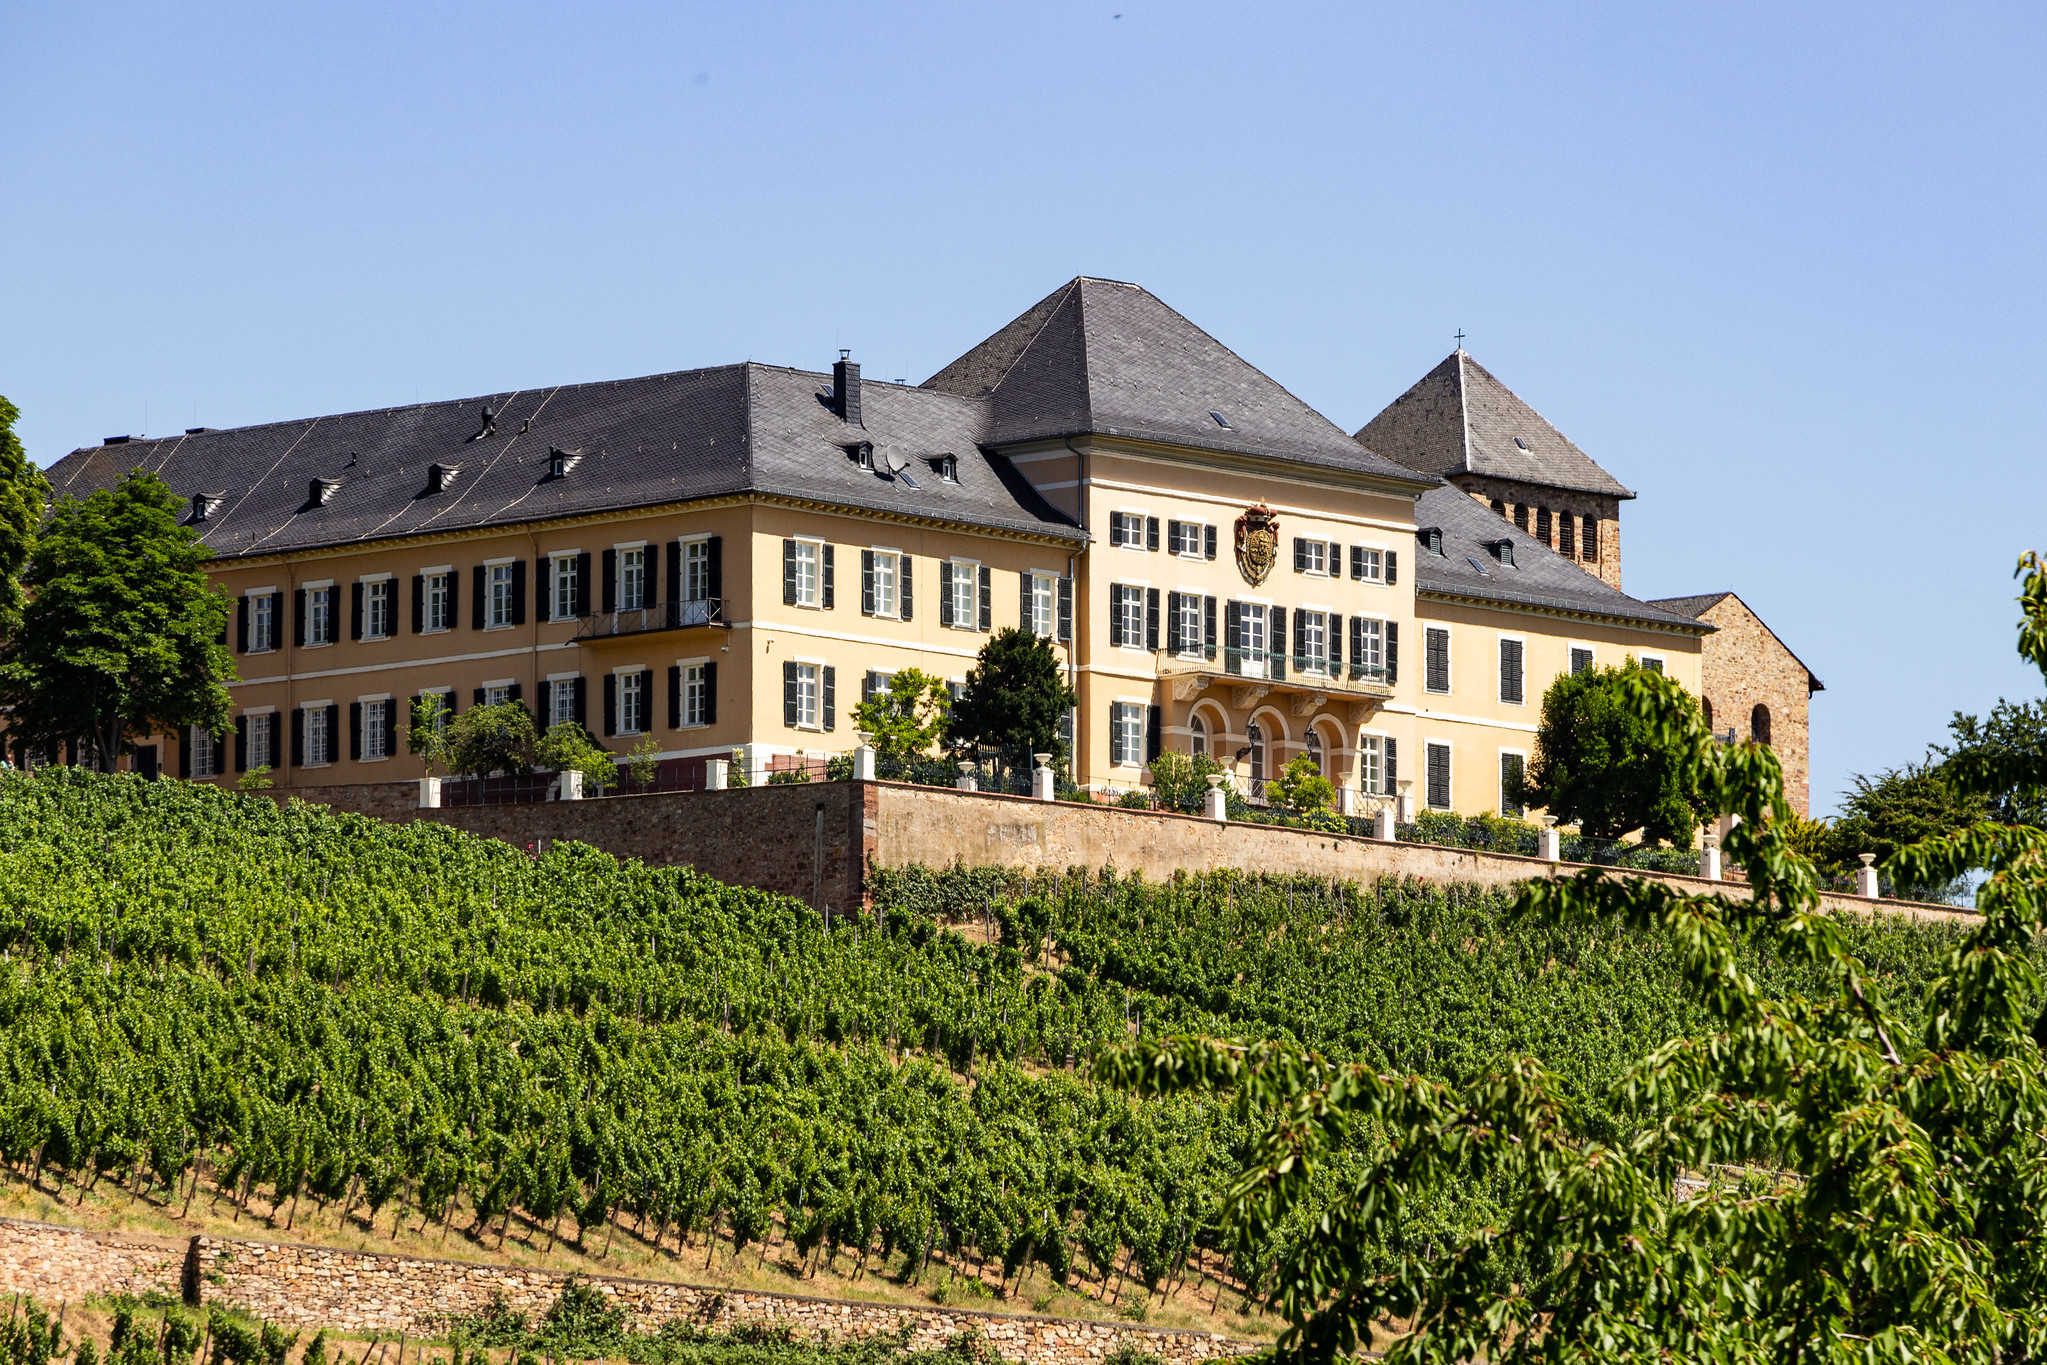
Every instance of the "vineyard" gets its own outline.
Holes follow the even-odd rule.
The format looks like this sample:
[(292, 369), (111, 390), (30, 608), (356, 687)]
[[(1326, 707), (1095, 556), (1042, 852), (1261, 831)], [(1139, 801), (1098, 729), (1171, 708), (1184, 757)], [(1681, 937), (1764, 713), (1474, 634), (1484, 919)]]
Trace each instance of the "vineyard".
[[(1091, 1080), (1091, 1059), (1139, 1033), (1285, 1037), (1337, 1056), (1459, 1080), (1508, 1050), (1532, 1052), (1566, 1078), (1587, 1122), (1614, 1133), (1630, 1122), (1611, 1085), (1648, 1045), (1694, 1027), (1657, 938), (1510, 924), (1501, 894), (1388, 882), (1373, 886), (1211, 874), (1148, 884), (1100, 869), (1027, 880), (994, 870), (880, 872), (873, 913), (825, 921), (798, 902), (558, 844), (537, 855), (430, 823), (390, 825), (208, 788), (55, 769), (0, 776), (0, 1157), (46, 1189), (115, 1183), (168, 1208), (190, 1201), (203, 1176), (243, 1202), (262, 1194), (290, 1228), (302, 1202), (369, 1221), (411, 1216), (488, 1249), (506, 1237), (634, 1239), (663, 1256), (847, 1257), (862, 1272), (919, 1283), (937, 1266), (984, 1268), (1004, 1286), (1036, 1273), (1105, 1301), (1195, 1276), (1252, 1287), (1274, 1248), (1225, 1246), (1217, 1236), (1219, 1196), (1248, 1137), (1229, 1105), (1193, 1096), (1142, 1100)], [(1953, 931), (1889, 918), (1851, 929), (1879, 988), (1909, 1017)], [(1412, 1220), (1417, 1244), (1483, 1212), (1499, 1192), (1480, 1189)], [(1774, 992), (1802, 989), (1804, 967), (1753, 953), (1747, 966)]]

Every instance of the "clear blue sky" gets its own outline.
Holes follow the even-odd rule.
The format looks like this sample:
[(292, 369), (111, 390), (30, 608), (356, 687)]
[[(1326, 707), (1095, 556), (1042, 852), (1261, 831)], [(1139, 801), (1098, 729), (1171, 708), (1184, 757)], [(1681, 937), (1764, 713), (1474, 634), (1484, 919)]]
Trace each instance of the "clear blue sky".
[(1852, 774), (1908, 760), (1943, 733), (1948, 713), (2040, 691), (2012, 653), (2014, 556), (2047, 543), (2042, 444), (2047, 11), (2028, 5), (1421, 6), (1188, 4), (676, 5), (70, 5), (42, 1), (0, 9), (0, 390), (24, 410), (20, 432), (39, 463), (110, 434), (221, 426), (748, 359), (822, 368), (844, 344), (878, 377), (920, 379), (1078, 272), (1139, 281), (1350, 430), (1447, 354), (1460, 327), (1474, 354), (1640, 495), (1622, 514), (1626, 586), (1639, 597), (1738, 589), (1828, 684), (1814, 702), (1815, 809), (1826, 810)]

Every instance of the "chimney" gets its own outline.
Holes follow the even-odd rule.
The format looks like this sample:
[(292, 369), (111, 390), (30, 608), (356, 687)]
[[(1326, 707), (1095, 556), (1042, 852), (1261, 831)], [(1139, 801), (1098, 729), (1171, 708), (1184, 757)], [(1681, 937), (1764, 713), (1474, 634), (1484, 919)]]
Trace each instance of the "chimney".
[(839, 359), (834, 366), (834, 409), (849, 426), (864, 426), (861, 415), (860, 365), (849, 360), (850, 351), (842, 348)]

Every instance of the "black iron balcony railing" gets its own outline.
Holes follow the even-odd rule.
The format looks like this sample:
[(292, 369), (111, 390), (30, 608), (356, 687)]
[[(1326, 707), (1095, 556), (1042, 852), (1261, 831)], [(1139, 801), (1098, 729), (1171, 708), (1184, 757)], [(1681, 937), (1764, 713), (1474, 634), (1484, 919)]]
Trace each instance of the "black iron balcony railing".
[(596, 613), (579, 618), (575, 639), (580, 641), (705, 626), (724, 627), (726, 623), (723, 598), (704, 598)]
[(1291, 654), (1284, 651), (1237, 648), (1226, 648), (1221, 651), (1224, 672), (1230, 675), (1279, 682), (1291, 681), (1302, 684), (1383, 685), (1387, 684), (1386, 669), (1380, 664), (1349, 663), (1319, 654)]

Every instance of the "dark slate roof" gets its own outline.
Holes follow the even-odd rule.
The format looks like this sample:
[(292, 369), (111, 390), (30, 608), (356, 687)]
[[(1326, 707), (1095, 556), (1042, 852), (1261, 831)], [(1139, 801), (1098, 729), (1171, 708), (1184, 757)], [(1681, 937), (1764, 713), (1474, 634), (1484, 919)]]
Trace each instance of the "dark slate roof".
[(1627, 499), (1636, 496), (1460, 348), (1357, 432), (1356, 439), (1375, 451), (1412, 468), (1439, 475), (1467, 473), (1568, 490), (1597, 493)]
[[(924, 388), (991, 402), (991, 445), (1093, 434), (1138, 438), (1203, 449), (1269, 456), (1378, 477), (1413, 488), (1431, 482), (1363, 448), (1327, 419), (1143, 288), (1126, 283), (1081, 276), (1067, 283), (924, 383)], [(1221, 426), (1211, 414), (1219, 412), (1229, 425)]]
[[(1631, 598), (1547, 547), (1458, 488), (1443, 486), (1423, 494), (1415, 506), (1418, 531), (1434, 526), (1442, 531), (1444, 553), (1440, 558), (1418, 547), (1414, 560), (1417, 591), (1607, 617), (1619, 621), (1654, 625), (1705, 634), (1714, 628), (1689, 616)], [(1513, 544), (1513, 567), (1499, 563), (1489, 546), (1503, 539)]]
[[(987, 405), (942, 393), (869, 381), (862, 383), (864, 428), (849, 427), (821, 399), (831, 388), (826, 375), (749, 363), (616, 381), (561, 386), (80, 449), (47, 471), (57, 492), (81, 494), (110, 485), (136, 466), (157, 472), (181, 498), (204, 492), (223, 499), (202, 526), (202, 539), (220, 556), (263, 554), (440, 531), (511, 524), (735, 494), (777, 495), (1079, 540), (1080, 529), (1036, 494), (1001, 456), (982, 453)], [(844, 447), (864, 438), (909, 455), (910, 482), (859, 469)], [(443, 493), (427, 492), (429, 464), (460, 464), (453, 487)], [(551, 446), (580, 454), (580, 461), (564, 479), (548, 478)], [(947, 452), (958, 456), (958, 483), (943, 482), (927, 461)], [(312, 479), (337, 479), (340, 486), (323, 505), (308, 497)], [(495, 433), (479, 437), (485, 406), (495, 413)]]
[(1762, 618), (1731, 590), (1714, 593), (1652, 600), (1651, 605), (1697, 619), (1702, 618), (1708, 610), (1730, 597), (1734, 598), (1772, 637), (1808, 675), (1809, 694), (1826, 689), (1824, 685)]

